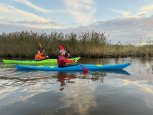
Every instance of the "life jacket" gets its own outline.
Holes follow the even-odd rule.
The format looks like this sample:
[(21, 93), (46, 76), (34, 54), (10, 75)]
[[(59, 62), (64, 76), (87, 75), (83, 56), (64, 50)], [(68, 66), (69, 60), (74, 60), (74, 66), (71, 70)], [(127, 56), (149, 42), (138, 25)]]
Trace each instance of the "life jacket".
[(35, 61), (39, 61), (42, 60), (38, 57), (41, 55), (37, 54), (35, 56)]
[(66, 66), (66, 58), (65, 57), (61, 55), (60, 57), (59, 55), (57, 61), (59, 66), (62, 67)]
[(73, 63), (75, 61), (73, 60), (67, 60), (70, 58), (67, 57), (66, 59), (64, 56), (60, 55), (61, 56), (58, 56), (57, 62), (59, 67), (65, 67), (66, 65), (66, 63)]
[(39, 54), (36, 54), (35, 56), (35, 60), (38, 61), (39, 61), (46, 58), (44, 55), (44, 57), (40, 56), (44, 54), (44, 52), (43, 52)]

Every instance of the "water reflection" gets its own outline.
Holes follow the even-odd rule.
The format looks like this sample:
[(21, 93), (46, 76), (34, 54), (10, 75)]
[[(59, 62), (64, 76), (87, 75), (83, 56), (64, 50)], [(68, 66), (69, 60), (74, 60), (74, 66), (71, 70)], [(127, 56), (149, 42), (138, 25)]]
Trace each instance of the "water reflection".
[(132, 65), (128, 67), (123, 70), (111, 70), (91, 71), (87, 73), (83, 73), (83, 71), (68, 71), (62, 72), (52, 71), (19, 71), (14, 68), (10, 66), (5, 68), (1, 62), (0, 67), (0, 113), (5, 115), (28, 114), (40, 114), (44, 115), (49, 114), (86, 114), (84, 115), (93, 114), (105, 114), (109, 115), (120, 114), (125, 114), (129, 115), (131, 114), (148, 115), (152, 115), (153, 111), (153, 103), (152, 99), (153, 93), (153, 58), (147, 58), (149, 59), (141, 58), (119, 58), (115, 59), (90, 59), (80, 60), (81, 63), (96, 64), (102, 64), (123, 63), (132, 62)]
[[(22, 98), (18, 96), (18, 99), (24, 100), (32, 96), (33, 96), (39, 92), (44, 92), (49, 90), (45, 90), (46, 88), (54, 85), (54, 86), (58, 84), (58, 82), (60, 83), (59, 90), (62, 91), (64, 90), (67, 84), (89, 84), (89, 80), (91, 82), (97, 81), (102, 83), (104, 82), (104, 78), (107, 76), (107, 72), (108, 73), (128, 75), (130, 74), (123, 70), (114, 70), (98, 71), (90, 71), (89, 73), (85, 73), (81, 71), (77, 71), (61, 72), (57, 72), (31, 71), (27, 70), (23, 71), (14, 70), (14, 71), (11, 70), (9, 74), (9, 71), (8, 74), (4, 74), (4, 75), (0, 77), (0, 86), (1, 92), (0, 90), (1, 99), (5, 98), (9, 95), (10, 95), (14, 92), (18, 92), (16, 91), (21, 90), (17, 93), (21, 92), (23, 93), (24, 91), (25, 98), (23, 95)], [(13, 74), (11, 76), (10, 74), (12, 73), (13, 71)], [(42, 87), (45, 87), (45, 89), (42, 89)], [(29, 97), (29, 93), (31, 94)]]
[[(26, 70), (12, 70), (12, 69), (6, 72), (8, 73), (5, 73), (3, 69), (3, 75), (2, 73), (0, 78), (1, 82), (0, 87), (1, 89), (8, 86), (16, 87), (14, 86), (28, 87), (37, 84), (38, 82), (43, 81), (43, 84), (52, 84), (55, 82), (48, 82), (51, 81), (53, 79), (57, 79), (58, 77), (58, 81), (62, 84), (60, 85), (62, 86), (66, 85), (65, 81), (69, 83), (75, 83), (70, 80), (73, 79), (77, 78), (82, 79), (91, 79), (93, 81), (98, 81), (103, 82), (105, 76), (107, 76), (107, 73), (120, 74), (126, 75), (130, 75), (129, 73), (123, 70), (110, 70), (92, 71), (88, 72), (88, 73), (80, 71), (76, 71), (58, 72), (52, 72), (44, 71)], [(61, 89), (62, 91), (62, 88)]]
[(66, 85), (66, 81), (68, 83), (75, 83), (69, 80), (74, 79), (73, 75), (69, 74), (65, 72), (59, 72), (58, 75), (58, 80), (61, 84), (60, 91), (63, 91), (64, 89), (64, 87), (61, 87)]
[(74, 85), (69, 85), (67, 88), (68, 90), (64, 92), (65, 94), (63, 97), (59, 98), (60, 101), (64, 103), (65, 104), (61, 107), (59, 107), (58, 106), (57, 111), (59, 110), (63, 110), (67, 108), (70, 108), (68, 112), (65, 113), (69, 114), (74, 114), (72, 113), (79, 114), (77, 113), (87, 115), (89, 114), (89, 110), (92, 108), (96, 107), (97, 106), (97, 102), (95, 100), (96, 98), (93, 92), (94, 91), (96, 87), (94, 82), (92, 82), (89, 80), (87, 84), (86, 81), (80, 80), (81, 79), (76, 79), (75, 82), (79, 83), (79, 85), (73, 84)]

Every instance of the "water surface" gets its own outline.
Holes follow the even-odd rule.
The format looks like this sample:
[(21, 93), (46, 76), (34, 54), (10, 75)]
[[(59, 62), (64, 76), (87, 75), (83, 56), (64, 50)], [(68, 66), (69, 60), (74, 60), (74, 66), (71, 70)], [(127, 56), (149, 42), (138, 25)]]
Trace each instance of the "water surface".
[(133, 64), (123, 70), (93, 71), (86, 74), (82, 72), (74, 72), (40, 71), (19, 71), (12, 65), (7, 65), (0, 61), (0, 114), (3, 115), (103, 115), (101, 114), (108, 115), (153, 115), (153, 58), (113, 58), (109, 59), (81, 59), (79, 62), (86, 64), (108, 64), (129, 63)]

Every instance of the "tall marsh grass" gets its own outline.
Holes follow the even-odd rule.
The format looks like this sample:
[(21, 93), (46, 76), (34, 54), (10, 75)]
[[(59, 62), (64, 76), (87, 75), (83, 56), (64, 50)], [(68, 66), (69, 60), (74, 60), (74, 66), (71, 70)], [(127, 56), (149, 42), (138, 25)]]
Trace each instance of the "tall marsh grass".
[(153, 47), (152, 45), (139, 47), (135, 47), (132, 45), (124, 45), (120, 43), (114, 44), (112, 45), (108, 40), (104, 34), (104, 33), (97, 32), (91, 31), (93, 32), (82, 32), (78, 34), (77, 34), (73, 32), (69, 34), (65, 34), (61, 33), (53, 32), (51, 34), (41, 33), (24, 31), (20, 32), (15, 32), (7, 34), (3, 32), (0, 36), (0, 56), (3, 57), (34, 57), (36, 53), (37, 50), (40, 49), (39, 43), (41, 43), (47, 54), (52, 58), (56, 58), (59, 54), (59, 49), (60, 51), (59, 45), (63, 45), (65, 49), (69, 52), (71, 52), (71, 55), (75, 56), (88, 57), (118, 57), (137, 56), (153, 56)]

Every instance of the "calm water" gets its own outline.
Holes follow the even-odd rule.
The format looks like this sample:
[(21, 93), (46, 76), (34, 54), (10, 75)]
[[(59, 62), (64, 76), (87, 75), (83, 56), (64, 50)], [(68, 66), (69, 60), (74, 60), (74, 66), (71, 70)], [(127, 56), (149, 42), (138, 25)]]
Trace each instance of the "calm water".
[(82, 72), (66, 72), (32, 71), (17, 71), (14, 65), (7, 65), (0, 61), (0, 115), (153, 115), (153, 58), (123, 58), (117, 59), (111, 58), (113, 59), (81, 59), (80, 62), (86, 64), (107, 64), (122, 63), (131, 62), (132, 65), (121, 71), (104, 71), (90, 72), (84, 75)]

